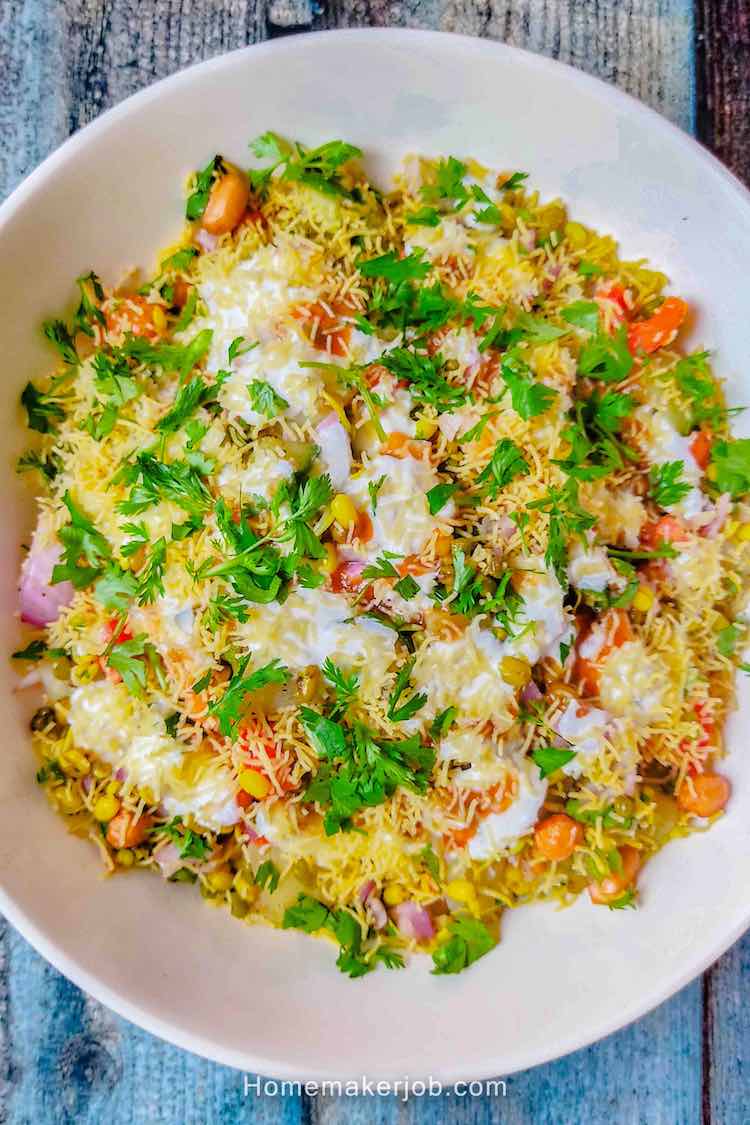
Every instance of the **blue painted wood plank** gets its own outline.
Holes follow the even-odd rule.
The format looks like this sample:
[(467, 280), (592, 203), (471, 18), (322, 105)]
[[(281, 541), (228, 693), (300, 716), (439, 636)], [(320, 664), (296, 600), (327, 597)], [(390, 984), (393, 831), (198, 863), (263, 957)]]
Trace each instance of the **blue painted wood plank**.
[[(319, 1098), (312, 1100), (244, 1097), (241, 1075), (179, 1051), (128, 1025), (83, 995), (35, 955), (16, 934), (0, 938), (6, 959), (0, 981), (0, 1117), (17, 1123), (202, 1123), (248, 1121), (291, 1123), (312, 1117), (319, 1122), (511, 1122), (606, 1122), (685, 1123), (699, 1120), (701, 1063), (700, 985), (694, 985), (634, 1026), (574, 1056), (508, 1079), (506, 1098), (413, 1099), (405, 1106), (394, 1099)], [(385, 0), (342, 0), (320, 10), (315, 4), (232, 0), (184, 6), (175, 0), (143, 0), (136, 7), (124, 0), (7, 0), (0, 8), (0, 34), (6, 60), (0, 76), (0, 193), (4, 195), (72, 130), (142, 86), (184, 65), (289, 27), (309, 12), (316, 26), (379, 24), (431, 26), (500, 38), (567, 61), (624, 87), (687, 129), (694, 125), (692, 4), (687, 0), (414, 0), (406, 5)], [(739, 989), (748, 972), (746, 946), (730, 954), (711, 978), (711, 1099), (716, 1121), (737, 1122), (749, 1087), (740, 1061), (749, 1037)]]
[(165, 1043), (127, 1023), (81, 992), (36, 954), (6, 923), (0, 923), (3, 973), (0, 977), (0, 1011), (3, 1052), (0, 1056), (0, 1105), (6, 1108), (9, 1120), (20, 1125), (98, 1125), (106, 1120), (114, 1125), (211, 1125), (229, 1122), (248, 1122), (254, 1125), (298, 1125), (302, 1118), (302, 1098), (293, 1096), (257, 1098), (246, 1093), (242, 1073), (206, 1061)]
[(739, 942), (706, 974), (705, 985), (706, 1018), (705, 1043), (707, 1071), (707, 1083), (704, 1109), (708, 1120), (726, 1125), (744, 1125), (750, 1117), (750, 1007), (748, 1001), (748, 991), (750, 987), (750, 932)]

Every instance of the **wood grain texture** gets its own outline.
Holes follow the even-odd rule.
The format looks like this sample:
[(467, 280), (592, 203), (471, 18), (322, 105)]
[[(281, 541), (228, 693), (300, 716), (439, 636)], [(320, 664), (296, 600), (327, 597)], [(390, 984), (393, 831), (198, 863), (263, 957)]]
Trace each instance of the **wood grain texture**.
[(747, 0), (696, 0), (696, 78), (698, 102), (696, 124), (698, 136), (742, 179), (750, 186), (750, 5)]
[(748, 982), (750, 978), (750, 933), (729, 951), (704, 977), (704, 995), (705, 1007), (703, 1124), (746, 1123), (750, 1117), (750, 1053), (750, 1006), (748, 1002)]
[[(509, 1078), (506, 1099), (412, 1099), (406, 1106), (392, 1099), (246, 1098), (237, 1073), (193, 1057), (140, 1032), (83, 995), (46, 964), (9, 927), (0, 928), (0, 1122), (135, 1125), (209, 1125), (247, 1121), (283, 1125), (315, 1121), (323, 1125), (442, 1121), (536, 1125), (585, 1121), (590, 1125), (694, 1125), (704, 1105), (704, 1120), (734, 1125), (747, 1120), (748, 1079), (743, 1067), (750, 1031), (741, 985), (750, 972), (750, 938), (726, 956), (705, 980), (707, 1026), (701, 1040), (701, 986), (697, 983), (635, 1025), (593, 1047), (545, 1067)], [(738, 170), (748, 172), (748, 69), (732, 52), (748, 44), (747, 0), (697, 0), (697, 33), (690, 0), (325, 0), (0, 0), (0, 194), (4, 195), (70, 133), (128, 95), (185, 65), (249, 43), (300, 29), (386, 25), (428, 27), (495, 38), (561, 59), (619, 85), (687, 129), (695, 123), (694, 42), (698, 33), (698, 123), (703, 135)]]

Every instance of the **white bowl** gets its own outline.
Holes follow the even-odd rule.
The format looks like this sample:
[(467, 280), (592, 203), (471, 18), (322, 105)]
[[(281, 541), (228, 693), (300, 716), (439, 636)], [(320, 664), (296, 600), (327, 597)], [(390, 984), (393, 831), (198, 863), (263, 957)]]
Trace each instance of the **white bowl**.
[[(11, 465), (24, 440), (16, 402), (23, 382), (47, 369), (51, 359), (36, 330), (42, 319), (72, 301), (72, 279), (92, 267), (112, 283), (131, 265), (151, 266), (155, 252), (180, 230), (183, 177), (217, 150), (242, 163), (249, 139), (268, 128), (311, 143), (340, 136), (359, 145), (383, 181), (406, 151), (475, 156), (492, 167), (527, 170), (544, 197), (561, 194), (577, 217), (618, 237), (627, 256), (652, 258), (696, 310), (694, 340), (716, 349), (718, 371), (729, 379), (730, 397), (740, 403), (748, 345), (750, 196), (708, 153), (654, 113), (613, 89), (559, 64), (493, 43), (430, 33), (393, 30), (335, 32), (281, 40), (222, 57), (161, 82), (101, 117), (52, 155), (0, 209), (0, 298), (5, 386), (0, 402), (6, 496), (0, 530), (3, 652), (17, 642), (14, 587), (20, 540), (30, 518), (29, 492), (15, 482)], [(731, 725), (733, 799), (727, 816), (709, 832), (670, 846), (646, 867), (638, 912), (609, 912), (581, 900), (567, 912), (536, 906), (505, 915), (500, 948), (460, 977), (431, 977), (426, 957), (399, 973), (378, 972), (353, 982), (336, 972), (331, 946), (294, 934), (242, 927), (225, 912), (206, 909), (195, 892), (148, 875), (102, 880), (94, 848), (67, 835), (35, 785), (25, 716), (4, 663), (1, 716), (6, 731), (0, 766), (0, 906), (15, 926), (56, 967), (98, 999), (151, 1032), (223, 1063), (280, 1077), (425, 1077), (452, 1081), (511, 1072), (571, 1051), (622, 1026), (669, 996), (715, 959), (750, 923), (750, 772), (743, 754), (749, 728), (747, 694)]]

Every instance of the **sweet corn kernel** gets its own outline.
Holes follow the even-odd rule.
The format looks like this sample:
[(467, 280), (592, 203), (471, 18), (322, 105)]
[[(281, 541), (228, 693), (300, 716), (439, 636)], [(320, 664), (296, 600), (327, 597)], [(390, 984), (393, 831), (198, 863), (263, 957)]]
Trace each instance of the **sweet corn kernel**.
[(724, 534), (727, 539), (733, 538), (741, 526), (737, 520), (729, 519), (724, 526)]
[(118, 865), (127, 868), (133, 866), (135, 862), (135, 853), (130, 849), (119, 849), (115, 855), (115, 859)]
[(416, 421), (415, 434), (416, 438), (423, 440), (430, 440), (437, 430), (437, 424), (433, 419), (421, 418)]
[(500, 669), (501, 675), (505, 682), (515, 688), (520, 688), (525, 686), (529, 683), (531, 676), (531, 667), (528, 662), (522, 659), (507, 655), (503, 657), (500, 663)]
[(54, 790), (55, 797), (57, 805), (61, 812), (68, 815), (71, 815), (79, 811), (82, 807), (82, 802), (78, 794), (67, 787)]
[(166, 317), (164, 310), (160, 305), (154, 305), (152, 312), (152, 320), (155, 327), (158, 331), (163, 332), (166, 328), (167, 324)]
[(249, 769), (241, 771), (238, 779), (240, 787), (251, 796), (258, 800), (262, 800), (271, 792), (272, 786), (267, 777), (258, 771)]
[(712, 481), (716, 481), (718, 473), (717, 466), (713, 463), (708, 466), (706, 470), (706, 477)]
[(206, 877), (206, 881), (210, 889), (216, 893), (224, 893), (232, 887), (234, 877), (230, 868), (224, 867), (210, 873)]
[(357, 520), (357, 512), (353, 503), (349, 497), (339, 492), (331, 501), (330, 510), (333, 517), (339, 525), (345, 528), (353, 527)]
[(64, 772), (71, 776), (85, 776), (90, 772), (91, 764), (86, 756), (74, 748), (72, 748), (59, 755), (59, 763)]
[(589, 233), (583, 225), (577, 222), (570, 221), (565, 224), (564, 233), (567, 240), (574, 249), (580, 249), (589, 241)]
[(633, 608), (641, 612), (646, 612), (650, 609), (654, 602), (654, 592), (647, 586), (641, 585), (635, 595), (632, 602)]
[(108, 783), (106, 787), (106, 793), (111, 795), (115, 795), (119, 792), (120, 788), (120, 782), (112, 778)]
[(750, 540), (750, 524), (743, 524), (740, 528), (736, 535), (737, 540), (740, 542), (746, 542)]
[(472, 913), (479, 913), (479, 905), (476, 891), (473, 885), (467, 879), (458, 879), (452, 881), (445, 886), (445, 893), (450, 897), (468, 906)]
[(401, 904), (406, 900), (407, 896), (405, 889), (397, 883), (390, 883), (385, 888), (383, 894), (383, 900), (386, 905), (391, 906), (395, 906)]
[(120, 802), (112, 795), (103, 795), (96, 800), (93, 807), (93, 814), (96, 820), (103, 822), (107, 822), (113, 818), (119, 810), (120, 806)]
[(248, 880), (244, 874), (238, 872), (235, 876), (233, 884), (234, 889), (243, 901), (250, 903), (254, 902), (259, 893), (259, 888), (253, 883)]
[(332, 574), (336, 569), (338, 565), (338, 554), (336, 548), (333, 543), (328, 542), (324, 544), (325, 555), (319, 562), (319, 567), (322, 572), (326, 574)]

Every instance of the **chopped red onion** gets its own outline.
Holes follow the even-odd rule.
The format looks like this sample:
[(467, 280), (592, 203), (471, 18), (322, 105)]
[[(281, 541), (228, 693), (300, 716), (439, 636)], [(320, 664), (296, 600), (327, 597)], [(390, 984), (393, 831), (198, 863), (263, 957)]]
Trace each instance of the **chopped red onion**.
[(19, 589), (19, 606), (22, 620), (36, 627), (42, 627), (57, 620), (61, 609), (71, 602), (74, 592), (71, 582), (51, 583), (51, 578), (54, 567), (61, 557), (61, 548), (57, 545), (46, 547), (36, 546), (36, 533), (31, 547), (22, 567)]
[(200, 228), (195, 237), (195, 241), (200, 245), (203, 250), (209, 252), (215, 249), (218, 243), (218, 238), (202, 228)]
[(429, 912), (414, 901), (407, 901), (398, 905), (394, 909), (394, 914), (397, 927), (404, 936), (419, 942), (430, 940), (434, 935), (434, 926)]
[(386, 911), (381, 899), (374, 895), (367, 899), (366, 908), (371, 917), (373, 927), (377, 930), (382, 930), (387, 925), (388, 919)]
[(168, 879), (184, 866), (184, 863), (180, 856), (180, 851), (176, 844), (172, 842), (168, 842), (154, 853), (154, 858), (160, 869), (164, 878)]
[(362, 904), (366, 904), (376, 885), (373, 879), (369, 879), (364, 882), (360, 888), (358, 895), (359, 899)]

